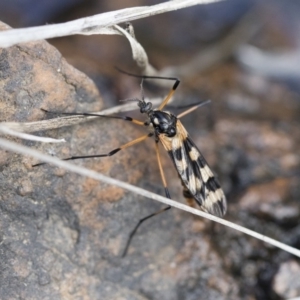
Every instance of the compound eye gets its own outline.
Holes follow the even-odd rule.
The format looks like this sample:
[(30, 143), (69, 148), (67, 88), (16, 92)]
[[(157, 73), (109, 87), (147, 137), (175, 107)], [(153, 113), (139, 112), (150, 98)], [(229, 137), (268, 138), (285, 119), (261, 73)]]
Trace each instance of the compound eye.
[(152, 109), (152, 103), (150, 102), (148, 102), (146, 106), (146, 110), (148, 111)]

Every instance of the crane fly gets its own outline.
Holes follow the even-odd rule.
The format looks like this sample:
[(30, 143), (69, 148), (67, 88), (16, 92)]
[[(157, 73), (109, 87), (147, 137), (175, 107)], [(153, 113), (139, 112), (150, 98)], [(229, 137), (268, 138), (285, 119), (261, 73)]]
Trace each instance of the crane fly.
[[(225, 195), (217, 180), (200, 151), (190, 137), (179, 119), (203, 105), (203, 102), (196, 104), (180, 114), (177, 117), (168, 111), (163, 110), (172, 97), (181, 80), (173, 77), (142, 76), (120, 71), (130, 76), (138, 77), (143, 79), (162, 79), (175, 81), (171, 90), (156, 110), (154, 109), (151, 102), (146, 102), (143, 95), (140, 99), (129, 99), (132, 101), (136, 101), (141, 113), (146, 115), (148, 120), (145, 122), (126, 116), (108, 115), (102, 115), (90, 113), (58, 113), (66, 115), (76, 115), (93, 116), (109, 118), (114, 118), (132, 122), (137, 125), (146, 126), (151, 128), (151, 132), (145, 135), (127, 143), (105, 154), (100, 154), (85, 156), (73, 156), (62, 160), (70, 160), (111, 156), (127, 148), (143, 141), (150, 137), (154, 137), (158, 164), (162, 181), (165, 191), (166, 197), (171, 199), (164, 173), (159, 153), (158, 144), (160, 142), (168, 153), (177, 171), (183, 186), (183, 195), (188, 201), (195, 200), (201, 210), (219, 217), (223, 217), (227, 208)], [(123, 255), (125, 256), (133, 237), (137, 230), (144, 221), (171, 208), (172, 207), (168, 206), (139, 220), (139, 221), (132, 231), (127, 242)], [(38, 166), (45, 163), (41, 163), (33, 166)], [(45, 110), (45, 112), (54, 113)]]

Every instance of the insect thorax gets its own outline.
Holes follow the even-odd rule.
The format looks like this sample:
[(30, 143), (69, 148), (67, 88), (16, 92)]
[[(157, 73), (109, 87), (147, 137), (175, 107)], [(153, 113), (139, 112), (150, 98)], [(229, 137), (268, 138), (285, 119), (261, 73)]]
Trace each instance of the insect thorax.
[(158, 110), (154, 110), (149, 117), (157, 135), (162, 134), (164, 134), (169, 137), (174, 137), (176, 134), (176, 127), (177, 119), (175, 116), (168, 112)]

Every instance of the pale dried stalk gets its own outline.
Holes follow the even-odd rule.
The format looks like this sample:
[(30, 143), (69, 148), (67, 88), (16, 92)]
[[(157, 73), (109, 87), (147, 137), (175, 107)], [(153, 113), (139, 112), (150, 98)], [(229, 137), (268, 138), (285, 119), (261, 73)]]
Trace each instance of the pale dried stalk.
[[(93, 116), (87, 116), (71, 115), (67, 116), (34, 122), (4, 122), (0, 123), (0, 134), (5, 135), (10, 135), (18, 137), (24, 139), (42, 142), (49, 143), (56, 143), (63, 142), (66, 140), (62, 139), (58, 140), (46, 137), (40, 137), (31, 135), (23, 134), (28, 133), (47, 130), (53, 129), (80, 124), (97, 118), (99, 117)], [(137, 109), (137, 105), (136, 102), (130, 102), (123, 105), (116, 106), (99, 112), (90, 112), (94, 114), (105, 115), (117, 114), (118, 113), (125, 112)], [(154, 105), (158, 105), (161, 101), (161, 99), (152, 99), (151, 101)]]
[(63, 168), (66, 170), (104, 182), (108, 184), (114, 185), (142, 196), (177, 208), (199, 216), (213, 221), (234, 229), (256, 238), (292, 254), (300, 258), (300, 250), (287, 245), (268, 237), (248, 229), (212, 215), (206, 213), (175, 201), (150, 192), (143, 189), (115, 179), (77, 165), (74, 165), (68, 162), (59, 160), (59, 159), (41, 153), (37, 151), (21, 145), (0, 138), (0, 147), (21, 154), (30, 156), (45, 162), (50, 163)]
[[(140, 43), (136, 40), (134, 36), (132, 36), (133, 32), (130, 33), (119, 26), (115, 24), (114, 28), (118, 31), (117, 32), (122, 34), (126, 37), (130, 44), (132, 51), (133, 60), (137, 63), (138, 67), (141, 69), (141, 73), (144, 75), (153, 76), (157, 75), (158, 71), (151, 65), (150, 65), (148, 57), (145, 50), (144, 49)], [(130, 28), (133, 30), (133, 27)]]
[(291, 50), (286, 50), (272, 53), (272, 52), (263, 51), (257, 47), (246, 45), (248, 46), (241, 46), (236, 52), (236, 56), (239, 62), (246, 68), (250, 71), (265, 77), (277, 78), (296, 79), (300, 79), (300, 54), (299, 49)]
[(31, 135), (14, 130), (8, 126), (4, 123), (0, 124), (0, 133), (2, 133), (4, 135), (8, 135), (16, 137), (23, 139), (40, 142), (47, 143), (57, 143), (66, 142), (65, 139), (55, 139), (47, 137), (42, 137)]
[(118, 24), (128, 22), (138, 19), (144, 18), (155, 15), (188, 7), (200, 4), (205, 4), (223, 1), (221, 0), (175, 0), (171, 1), (167, 1), (157, 5), (141, 7), (133, 7), (96, 15), (67, 22), (59, 24), (55, 24), (39, 26), (23, 29), (14, 29), (5, 31), (0, 33), (0, 47), (9, 47), (16, 44), (32, 41), (79, 34), (93, 34), (98, 33), (106, 34), (111, 30), (106, 28)]

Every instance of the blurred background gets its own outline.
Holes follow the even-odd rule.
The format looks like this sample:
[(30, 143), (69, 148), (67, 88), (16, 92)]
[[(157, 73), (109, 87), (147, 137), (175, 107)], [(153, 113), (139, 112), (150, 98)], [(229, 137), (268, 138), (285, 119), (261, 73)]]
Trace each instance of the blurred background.
[[(182, 105), (208, 99), (212, 100), (211, 105), (201, 108), (181, 120), (219, 178), (228, 198), (228, 208), (227, 219), (300, 249), (300, 87), (299, 83), (300, 75), (300, 1), (290, 0), (281, 1), (229, 0), (207, 5), (200, 5), (139, 20), (133, 22), (136, 37), (146, 50), (151, 64), (159, 70), (180, 78), (181, 82), (175, 97), (176, 103)], [(136, 291), (144, 299), (285, 299), (300, 296), (300, 266), (299, 259), (247, 236), (237, 233), (230, 229), (197, 220), (186, 214), (175, 213), (176, 231), (168, 241), (173, 241), (177, 254), (166, 251), (168, 245), (160, 241), (155, 251), (165, 251), (163, 255), (153, 253), (146, 257), (130, 255), (127, 262), (121, 265), (108, 259), (110, 275), (100, 275), (109, 282)], [(53, 39), (47, 41), (59, 50), (69, 63), (92, 78), (100, 91), (105, 108), (118, 105), (120, 99), (140, 97), (140, 81), (118, 73), (113, 66), (135, 73), (140, 73), (132, 58), (129, 43), (121, 36), (76, 36)], [(12, 0), (0, 2), (0, 20), (15, 28), (64, 22), (109, 11), (138, 6), (153, 5), (162, 1), (50, 0)], [(146, 169), (145, 174), (136, 185), (161, 192), (159, 175)], [(166, 155), (163, 160), (172, 195), (180, 193), (180, 184)], [(149, 83), (144, 83), (146, 97), (163, 97), (169, 91)], [(145, 164), (155, 165), (155, 153), (149, 155)], [(152, 238), (160, 228), (157, 223), (152, 232)], [(137, 260), (133, 269), (128, 266), (133, 258)], [(164, 260), (171, 253), (174, 257), (164, 264)], [(146, 251), (137, 244), (134, 249), (141, 252)], [(169, 224), (162, 223), (165, 231), (169, 230)], [(92, 273), (97, 274), (99, 261)], [(124, 274), (137, 277), (130, 280)], [(214, 253), (212, 257), (206, 256), (209, 251)], [(186, 228), (190, 228), (192, 233), (184, 232)], [(175, 233), (181, 242), (177, 245)]]

